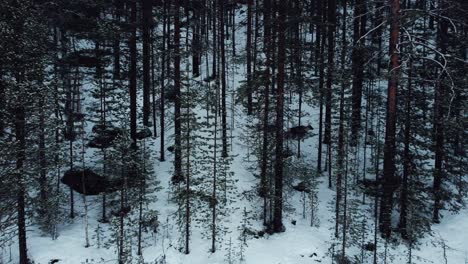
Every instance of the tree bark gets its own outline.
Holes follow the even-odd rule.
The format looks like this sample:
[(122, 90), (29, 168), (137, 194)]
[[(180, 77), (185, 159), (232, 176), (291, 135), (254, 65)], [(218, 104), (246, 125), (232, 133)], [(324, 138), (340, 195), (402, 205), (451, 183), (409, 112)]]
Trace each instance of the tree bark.
[(390, 49), (390, 76), (388, 81), (387, 104), (387, 112), (385, 138), (384, 152), (383, 183), (383, 191), (381, 200), (380, 219), (380, 230), (384, 238), (390, 238), (392, 229), (391, 228), (391, 216), (393, 204), (393, 193), (396, 187), (395, 166), (395, 138), (397, 111), (397, 93), (399, 73), (398, 69), (400, 64), (397, 46), (399, 39), (399, 30), (400, 26), (399, 22), (400, 16), (400, 5), (399, 0), (391, 0), (391, 11), (390, 18), (391, 24), (389, 45)]
[(136, 147), (137, 119), (137, 44), (136, 39), (137, 37), (136, 32), (136, 28), (137, 8), (136, 1), (130, 1), (130, 22), (132, 27), (131, 34), (129, 41), (130, 58), (129, 81), (130, 108), (130, 135), (132, 140), (132, 144), (135, 149)]
[(23, 168), (25, 157), (26, 142), (25, 135), (25, 111), (24, 106), (16, 106), (15, 113), (15, 135), (16, 139), (19, 144), (17, 152), (16, 163), (16, 169), (17, 189), (18, 187), (17, 196), (17, 220), (18, 234), (19, 256), (19, 264), (28, 264), (26, 234), (26, 226), (25, 203), (26, 187)]
[(151, 110), (150, 98), (151, 90), (151, 68), (150, 64), (151, 54), (150, 50), (151, 46), (151, 38), (152, 16), (152, 0), (142, 0), (142, 31), (143, 53), (143, 125), (147, 127), (149, 126), (149, 122)]
[(251, 39), (252, 35), (252, 10), (253, 0), (248, 0), (247, 3), (247, 36), (246, 40), (247, 72), (247, 114), (250, 115), (252, 114), (252, 85), (251, 81), (252, 77), (252, 57), (251, 53), (252, 43)]
[(276, 140), (275, 159), (275, 192), (274, 201), (273, 232), (284, 232), (284, 227), (282, 221), (283, 197), (283, 139), (284, 105), (285, 66), (286, 54), (285, 38), (287, 0), (281, 0), (274, 6), (278, 7), (278, 23), (277, 27), (278, 45), (278, 67), (277, 76), (276, 99), (276, 131), (275, 136)]

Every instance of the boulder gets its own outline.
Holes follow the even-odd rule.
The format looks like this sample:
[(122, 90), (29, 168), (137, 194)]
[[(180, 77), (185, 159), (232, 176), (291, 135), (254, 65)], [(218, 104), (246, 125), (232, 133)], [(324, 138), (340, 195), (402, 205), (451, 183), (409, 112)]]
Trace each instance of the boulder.
[(107, 192), (107, 190), (109, 187), (109, 182), (103, 177), (94, 172), (90, 169), (74, 169), (66, 171), (64, 175), (61, 180), (64, 184), (68, 186), (75, 191), (85, 195), (96, 195)]

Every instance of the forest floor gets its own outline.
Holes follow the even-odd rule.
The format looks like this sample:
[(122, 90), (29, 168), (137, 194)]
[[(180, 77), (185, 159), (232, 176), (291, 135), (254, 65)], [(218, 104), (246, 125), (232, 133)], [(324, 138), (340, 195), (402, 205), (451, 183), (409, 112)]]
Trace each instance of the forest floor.
[[(145, 235), (143, 258), (147, 263), (159, 263), (162, 259), (171, 264), (187, 263), (194, 264), (240, 263), (241, 253), (245, 263), (270, 264), (332, 263), (331, 259), (332, 245), (338, 242), (333, 238), (334, 218), (334, 191), (328, 188), (326, 173), (319, 178), (318, 193), (318, 202), (312, 227), (311, 224), (311, 212), (308, 204), (304, 218), (302, 196), (300, 192), (288, 191), (285, 195), (287, 209), (284, 214), (285, 232), (256, 238), (248, 235), (245, 245), (241, 246), (241, 235), (240, 228), (245, 220), (244, 209), (249, 215), (249, 229), (261, 230), (261, 199), (248, 200), (242, 195), (253, 191), (258, 180), (248, 169), (252, 162), (246, 160), (250, 149), (242, 140), (244, 129), (251, 121), (239, 114), (235, 114), (235, 127), (233, 131), (233, 142), (231, 154), (234, 158), (230, 169), (233, 173), (233, 202), (229, 205), (227, 216), (219, 218), (220, 224), (229, 230), (218, 238), (216, 253), (210, 253), (209, 230), (201, 224), (192, 223), (189, 256), (179, 251), (183, 235), (178, 229), (177, 218), (177, 205), (169, 199), (170, 195), (173, 156), (170, 152), (165, 163), (154, 159), (155, 176), (160, 183), (161, 190), (154, 194), (157, 198), (156, 202), (150, 204), (149, 208), (158, 211), (160, 224), (158, 233)], [(59, 237), (55, 240), (42, 235), (35, 227), (28, 230), (28, 243), (29, 253), (35, 263), (46, 264), (55, 258), (61, 261), (57, 263), (116, 263), (117, 249), (113, 233), (117, 229), (111, 224), (102, 224), (97, 221), (101, 215), (100, 196), (88, 197), (90, 247), (85, 248), (85, 222), (83, 201), (78, 196), (76, 210), (79, 216), (58, 228)], [(432, 234), (426, 236), (412, 252), (414, 263), (466, 263), (468, 251), (468, 240), (463, 231), (468, 229), (468, 209), (463, 209), (457, 216), (447, 212), (441, 224), (433, 226)], [(316, 164), (317, 135), (302, 141), (302, 160)], [(408, 249), (405, 245), (396, 247), (389, 245), (387, 251), (387, 263), (407, 263)], [(303, 123), (317, 124), (317, 109), (307, 106), (303, 109), (308, 115), (304, 117)], [(14, 243), (10, 262), (9, 252), (2, 252), (3, 263), (16, 263), (16, 247)], [(369, 217), (364, 242), (373, 241), (373, 220)], [(348, 250), (348, 256), (354, 256), (360, 260), (362, 256), (358, 245), (352, 245)], [(128, 244), (135, 252), (136, 234), (128, 230)], [(378, 254), (379, 263), (383, 263), (385, 248), (379, 240)], [(148, 144), (155, 154), (159, 149), (159, 141), (157, 137)], [(365, 251), (363, 263), (372, 263), (373, 252)], [(130, 216), (127, 224), (136, 219), (136, 213)], [(98, 238), (95, 230), (103, 230)], [(338, 243), (335, 250), (339, 253), (340, 247)], [(372, 208), (372, 202), (368, 202), (368, 206)]]

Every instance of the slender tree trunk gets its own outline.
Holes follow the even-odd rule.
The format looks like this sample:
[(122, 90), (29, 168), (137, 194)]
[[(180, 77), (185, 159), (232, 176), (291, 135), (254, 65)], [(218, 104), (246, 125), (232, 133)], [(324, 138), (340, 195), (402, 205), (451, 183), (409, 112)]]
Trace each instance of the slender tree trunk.
[[(178, 183), (179, 182), (184, 179), (182, 171), (182, 142), (181, 119), (181, 84), (180, 61), (181, 60), (180, 53), (180, 20), (179, 16), (180, 8), (180, 0), (175, 0), (174, 21), (174, 44), (173, 42), (174, 50), (174, 81), (175, 103), (174, 117), (175, 141), (175, 153), (174, 164), (175, 174), (174, 176)], [(189, 251), (188, 246), (188, 238), (187, 240), (186, 251), (187, 255)]]
[(45, 126), (45, 100), (43, 97), (46, 95), (41, 95), (40, 101), (39, 125), (39, 155), (40, 177), (39, 181), (40, 185), (40, 210), (41, 217), (46, 221), (48, 216), (47, 209), (48, 195), (47, 172), (47, 166), (45, 134), (46, 133)]
[(267, 81), (264, 85), (264, 99), (262, 139), (262, 156), (260, 178), (260, 196), (263, 197), (263, 223), (265, 226), (269, 224), (267, 220), (268, 202), (269, 187), (268, 182), (267, 176), (268, 164), (268, 148), (269, 144), (268, 139), (269, 114), (270, 94), (270, 82), (271, 78), (270, 73), (271, 59), (271, 44), (270, 23), (269, 10), (270, 6), (266, 5), (264, 8), (264, 24), (265, 22), (264, 43), (265, 45), (264, 50), (266, 58), (265, 77)]
[(324, 143), (330, 145), (331, 143), (331, 137), (332, 101), (332, 85), (333, 81), (334, 61), (335, 38), (336, 16), (336, 0), (328, 0), (328, 18), (328, 30), (327, 34), (328, 42), (328, 48), (327, 71), (326, 96), (326, 103), (325, 124), (325, 128)]
[(166, 60), (169, 61), (167, 54), (166, 47), (166, 40), (169, 44), (170, 39), (169, 34), (169, 25), (168, 18), (169, 8), (168, 1), (164, 1), (164, 5), (163, 7), (164, 11), (163, 18), (163, 30), (162, 49), (163, 51), (161, 55), (162, 59), (161, 64), (162, 69), (161, 70), (161, 81), (160, 79), (161, 84), (160, 107), (160, 161), (165, 161), (165, 86)]
[(252, 109), (252, 82), (251, 84), (252, 78), (252, 58), (251, 51), (252, 45), (251, 41), (252, 33), (252, 10), (253, 0), (248, 0), (247, 3), (247, 35), (246, 42), (247, 70), (247, 111), (248, 115), (251, 115), (253, 110)]
[(3, 137), (5, 133), (5, 122), (4, 118), (5, 104), (5, 88), (2, 79), (4, 74), (2, 70), (2, 66), (0, 66), (0, 137)]
[(151, 88), (151, 68), (150, 64), (151, 54), (151, 38), (152, 16), (152, 0), (142, 0), (142, 31), (143, 53), (143, 116), (143, 126), (149, 126), (149, 122), (151, 110), (150, 100)]
[(391, 22), (390, 37), (390, 76), (388, 82), (387, 105), (386, 131), (385, 134), (384, 157), (383, 178), (383, 191), (381, 200), (380, 221), (380, 230), (384, 238), (390, 238), (391, 234), (391, 215), (393, 204), (393, 193), (396, 187), (395, 166), (395, 138), (397, 111), (397, 93), (399, 73), (398, 69), (400, 64), (397, 46), (399, 38), (399, 31), (400, 5), (399, 0), (391, 0), (391, 11), (390, 18)]
[(225, 45), (224, 38), (225, 40), (224, 15), (224, 0), (219, 0), (219, 6), (220, 34), (221, 68), (221, 98), (222, 106), (221, 104), (222, 120), (222, 157), (228, 157), (227, 130), (227, 118), (226, 97), (226, 91), (227, 87), (226, 80), (226, 62), (225, 49)]
[(216, 242), (216, 205), (217, 197), (216, 199), (217, 186), (216, 188), (217, 182), (217, 135), (218, 123), (219, 93), (219, 88), (217, 85), (215, 94), (216, 96), (215, 108), (214, 127), (214, 140), (213, 163), (213, 187), (211, 200), (212, 204), (212, 240), (211, 251), (213, 254), (216, 250), (215, 244)]
[[(446, 73), (442, 72), (439, 80), (435, 87), (434, 110), (434, 128), (435, 150), (434, 171), (433, 190), (434, 196), (433, 219), (434, 223), (440, 223), (440, 216), (439, 212), (442, 206), (442, 183), (444, 171), (442, 164), (444, 160), (444, 132), (445, 126), (444, 122), (445, 116), (444, 110), (445, 94), (445, 85), (444, 81)], [(448, 21), (444, 18), (439, 18), (438, 39), (440, 50), (442, 54), (446, 54), (447, 50), (448, 36)], [(447, 4), (441, 1), (440, 5), (446, 8)]]
[[(342, 196), (342, 176), (344, 169), (343, 163), (345, 154), (344, 151), (344, 117), (344, 98), (345, 88), (347, 84), (347, 81), (345, 76), (343, 76), (341, 86), (340, 92), (339, 115), (338, 145), (337, 173), (336, 180), (336, 190), (335, 213), (335, 238), (339, 238), (339, 227), (340, 205), (341, 200)], [(341, 64), (341, 71), (343, 75), (344, 75), (345, 71), (346, 55), (347, 46), (346, 37), (347, 1), (345, 0), (343, 2), (343, 13), (342, 17), (343, 21), (342, 28), (342, 41)]]
[(212, 57), (213, 55), (212, 64), (212, 74), (213, 72), (212, 78), (215, 79), (217, 78), (217, 55), (218, 51), (217, 28), (217, 6), (218, 0), (213, 0), (212, 15), (212, 21), (213, 33), (212, 31), (213, 37), (213, 43), (212, 41), (213, 48)]
[[(114, 61), (114, 81), (120, 79), (120, 71), (121, 73), (120, 66), (120, 38), (119, 29), (114, 32), (116, 34), (114, 38), (113, 49)], [(121, 18), (123, 6), (122, 0), (114, 0), (114, 4), (116, 11), (115, 17), (113, 18), (115, 19), (117, 24), (119, 23)]]
[(362, 0), (356, 0), (354, 13), (353, 32), (353, 38), (354, 46), (352, 56), (353, 81), (352, 86), (352, 110), (351, 133), (351, 145), (356, 146), (361, 125), (361, 106), (363, 85), (364, 73), (364, 62), (365, 64), (364, 55), (365, 50), (364, 47), (364, 39), (361, 39), (363, 33), (363, 29), (365, 29), (365, 20), (362, 19), (364, 12), (365, 2)]
[(408, 187), (409, 182), (408, 181), (411, 174), (411, 158), (410, 153), (411, 131), (411, 107), (412, 85), (412, 61), (410, 58), (409, 67), (408, 80), (408, 84), (405, 101), (405, 121), (404, 142), (404, 146), (403, 157), (404, 161), (403, 168), (403, 176), (401, 184), (400, 199), (400, 211), (399, 226), (400, 232), (403, 238), (407, 239), (408, 237), (407, 227), (408, 209)]
[[(320, 103), (319, 110), (319, 132), (317, 161), (317, 172), (320, 173), (322, 172), (322, 153), (323, 123), (323, 108), (324, 86), (324, 79), (325, 75), (324, 71), (325, 67), (324, 62), (324, 55), (325, 39), (326, 41), (325, 34), (325, 26), (324, 26), (326, 19), (326, 13), (324, 8), (321, 12), (322, 21), (322, 25), (319, 26), (321, 34), (320, 39), (321, 39), (319, 57), (319, 64), (320, 68), (319, 73), (319, 105)], [(323, 0), (318, 0), (321, 1)]]
[(129, 81), (130, 108), (130, 134), (132, 141), (133, 148), (136, 148), (137, 117), (137, 40), (136, 42), (137, 35), (136, 31), (137, 7), (136, 1), (130, 1), (130, 22), (132, 25), (131, 35), (129, 40), (130, 58)]
[(277, 27), (278, 45), (278, 69), (277, 76), (276, 99), (276, 133), (275, 138), (276, 138), (275, 161), (275, 192), (274, 201), (273, 232), (284, 232), (284, 227), (282, 221), (283, 197), (283, 139), (284, 105), (285, 68), (286, 52), (285, 40), (287, 0), (283, 0), (275, 5), (278, 9), (278, 23)]
[(18, 234), (19, 256), (19, 264), (28, 264), (26, 236), (26, 225), (25, 204), (26, 186), (23, 169), (25, 157), (26, 142), (25, 135), (25, 110), (23, 105), (16, 107), (15, 112), (15, 136), (18, 143), (19, 143), (17, 153), (16, 165), (17, 191), (17, 220)]

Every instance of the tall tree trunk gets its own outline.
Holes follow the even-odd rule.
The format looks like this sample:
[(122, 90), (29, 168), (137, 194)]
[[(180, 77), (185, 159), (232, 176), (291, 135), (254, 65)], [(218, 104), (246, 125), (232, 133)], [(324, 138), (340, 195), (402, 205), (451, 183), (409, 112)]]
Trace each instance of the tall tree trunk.
[(198, 5), (195, 7), (193, 7), (193, 18), (195, 21), (193, 27), (192, 25), (193, 30), (192, 49), (192, 73), (193, 77), (198, 77), (200, 74), (200, 61), (201, 47), (200, 38), (201, 40), (200, 33), (200, 26), (201, 20), (200, 15), (201, 11), (199, 6)]
[[(444, 121), (445, 115), (444, 111), (445, 93), (445, 82), (446, 73), (442, 72), (438, 82), (435, 87), (434, 110), (434, 129), (435, 149), (433, 190), (434, 196), (433, 219), (434, 223), (440, 223), (440, 216), (439, 212), (442, 206), (442, 182), (444, 173), (442, 164), (444, 160), (444, 132), (445, 126)], [(438, 23), (438, 44), (440, 48), (441, 54), (446, 54), (448, 41), (448, 20), (443, 16)], [(447, 4), (440, 0), (441, 9), (447, 8)]]
[(213, 163), (213, 187), (211, 200), (212, 204), (210, 204), (212, 207), (212, 240), (211, 251), (213, 254), (216, 250), (215, 244), (216, 242), (216, 205), (217, 197), (216, 199), (217, 191), (217, 142), (217, 135), (218, 124), (219, 92), (219, 88), (217, 85), (216, 88), (215, 94), (216, 100), (215, 105), (214, 128), (214, 140)]
[(327, 73), (326, 94), (326, 103), (325, 124), (325, 128), (324, 143), (329, 145), (329, 149), (331, 142), (331, 137), (332, 101), (332, 86), (333, 82), (334, 60), (335, 37), (336, 17), (336, 0), (328, 0), (328, 18), (328, 32), (327, 30), (328, 45)]
[(384, 238), (390, 238), (391, 234), (391, 216), (393, 204), (393, 193), (396, 187), (395, 166), (395, 136), (397, 112), (397, 93), (399, 73), (398, 69), (400, 64), (397, 46), (399, 38), (399, 33), (400, 5), (399, 0), (391, 0), (391, 11), (390, 18), (391, 24), (389, 45), (390, 49), (390, 76), (388, 81), (387, 104), (387, 112), (385, 138), (384, 152), (383, 183), (383, 191), (381, 200), (380, 219), (380, 230)]
[(17, 220), (18, 234), (19, 256), (19, 264), (28, 264), (26, 236), (26, 225), (25, 204), (26, 186), (23, 169), (25, 157), (26, 142), (25, 135), (25, 111), (24, 106), (16, 106), (15, 113), (15, 136), (18, 143), (18, 147), (16, 161), (16, 169), (17, 189), (18, 187), (17, 196)]
[(247, 36), (246, 40), (247, 72), (247, 111), (248, 115), (251, 115), (253, 110), (252, 109), (252, 74), (252, 57), (251, 53), (252, 43), (252, 10), (253, 0), (248, 0), (247, 3)]
[(0, 137), (3, 137), (5, 133), (5, 122), (4, 118), (5, 104), (5, 88), (2, 79), (3, 77), (2, 66), (0, 66)]
[(39, 211), (42, 218), (47, 221), (48, 214), (47, 211), (48, 194), (47, 175), (47, 170), (46, 147), (46, 137), (45, 132), (46, 134), (45, 125), (45, 102), (44, 95), (39, 95), (41, 96), (39, 105), (40, 109), (39, 118), (39, 155), (40, 177), (39, 181), (40, 187), (40, 209)]
[(264, 8), (264, 18), (265, 28), (264, 37), (264, 50), (266, 58), (265, 77), (266, 81), (264, 85), (264, 102), (263, 117), (262, 140), (262, 154), (260, 178), (260, 189), (259, 193), (263, 200), (263, 223), (265, 226), (268, 225), (267, 217), (268, 205), (268, 198), (269, 188), (267, 176), (268, 164), (268, 157), (269, 159), (268, 150), (269, 143), (268, 138), (268, 134), (270, 103), (270, 82), (271, 78), (270, 74), (271, 60), (271, 39), (270, 28), (269, 4), (269, 0), (266, 0)]
[(360, 39), (363, 35), (365, 27), (365, 20), (363, 18), (365, 3), (363, 0), (356, 0), (354, 13), (353, 32), (353, 39), (354, 47), (352, 53), (352, 66), (353, 72), (352, 95), (352, 109), (351, 132), (351, 145), (356, 146), (361, 125), (361, 106), (363, 85), (364, 73), (364, 54), (365, 50), (364, 45), (364, 39)]
[[(169, 8), (168, 1), (164, 1), (164, 5), (163, 7), (164, 11), (163, 18), (163, 29), (162, 48), (163, 52), (161, 54), (162, 59), (161, 64), (162, 69), (161, 70), (161, 78), (160, 83), (161, 81), (160, 108), (160, 161), (165, 161), (165, 91), (166, 63), (170, 64), (165, 61), (170, 61), (168, 58), (166, 49), (166, 40), (169, 45), (170, 39), (169, 34), (169, 25), (168, 18)], [(167, 48), (169, 48), (168, 44)]]
[[(326, 10), (322, 8), (321, 13), (321, 19), (322, 23), (319, 27), (321, 35), (320, 40), (321, 42), (319, 46), (320, 50), (319, 51), (319, 97), (319, 133), (318, 131), (319, 137), (318, 141), (317, 168), (317, 172), (320, 173), (322, 172), (322, 153), (323, 123), (323, 108), (324, 86), (325, 71), (324, 56), (325, 39), (326, 32), (325, 28), (326, 16)], [(322, 1), (324, 0), (320, 0), (318, 2)]]
[[(120, 37), (119, 30), (117, 30), (113, 33), (117, 34), (114, 37), (113, 49), (114, 61), (114, 70), (113, 75), (114, 81), (120, 79)], [(123, 10), (123, 5), (122, 0), (114, 0), (114, 5), (116, 10), (114, 19), (116, 22), (116, 24), (119, 24)]]
[(283, 139), (284, 105), (285, 68), (286, 52), (285, 40), (287, 0), (281, 0), (274, 5), (278, 8), (278, 23), (277, 27), (278, 45), (278, 69), (277, 76), (276, 99), (276, 131), (275, 136), (276, 140), (275, 159), (275, 186), (274, 201), (273, 232), (284, 232), (284, 227), (282, 221), (283, 197)]
[(218, 46), (218, 42), (217, 37), (218, 39), (217, 32), (217, 5), (218, 1), (217, 0), (213, 0), (212, 15), (212, 25), (213, 31), (212, 29), (213, 39), (213, 43), (212, 41), (213, 48), (212, 57), (213, 55), (212, 62), (212, 78), (215, 79), (217, 78), (217, 60)]
[(151, 49), (151, 38), (152, 16), (152, 0), (142, 0), (142, 31), (143, 53), (143, 126), (149, 126), (149, 122), (151, 110), (150, 100), (151, 88), (151, 68), (150, 64), (151, 54), (150, 47)]
[(408, 80), (408, 84), (405, 101), (405, 121), (404, 142), (404, 146), (403, 157), (404, 161), (403, 168), (403, 176), (401, 184), (400, 199), (400, 211), (399, 226), (400, 232), (403, 238), (407, 239), (408, 234), (407, 230), (408, 200), (408, 180), (410, 176), (411, 172), (411, 159), (410, 152), (411, 130), (411, 113), (412, 79), (412, 59), (410, 59), (409, 66)]
[(136, 1), (130, 1), (130, 22), (132, 25), (131, 35), (129, 41), (130, 58), (129, 81), (130, 108), (130, 135), (132, 140), (132, 144), (135, 149), (136, 147), (137, 118), (137, 43), (136, 39), (137, 37), (136, 32), (137, 6)]
[[(344, 117), (344, 98), (345, 88), (347, 84), (345, 76), (343, 76), (341, 86), (340, 92), (339, 115), (338, 145), (337, 173), (336, 180), (336, 189), (335, 212), (335, 238), (338, 238), (339, 234), (339, 227), (340, 205), (341, 200), (342, 196), (342, 179), (344, 169), (343, 162), (345, 157), (344, 148)], [(343, 13), (342, 18), (343, 22), (342, 27), (342, 41), (341, 64), (341, 71), (343, 75), (345, 74), (346, 66), (346, 53), (347, 49), (346, 34), (347, 4), (346, 0), (343, 0)]]
[(176, 180), (179, 181), (183, 179), (182, 170), (182, 152), (181, 117), (181, 89), (180, 56), (180, 22), (179, 13), (180, 5), (179, 0), (175, 0), (174, 21), (174, 44), (173, 42), (174, 50), (174, 81), (175, 103), (174, 115), (175, 143), (175, 157), (174, 161), (175, 175), (174, 175)]
[(226, 91), (227, 87), (226, 80), (226, 64), (225, 47), (225, 43), (224, 38), (225, 40), (224, 16), (224, 4), (225, 6), (224, 0), (219, 0), (219, 6), (220, 12), (219, 10), (220, 30), (220, 42), (221, 60), (221, 101), (222, 105), (221, 106), (222, 118), (221, 123), (222, 121), (222, 157), (228, 157), (227, 134), (227, 119), (226, 96)]

